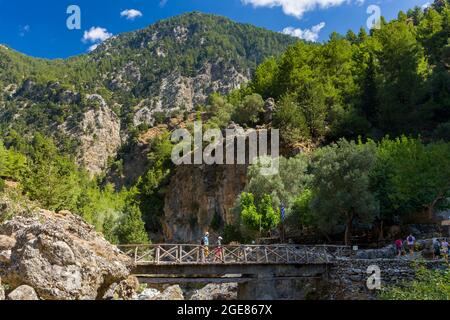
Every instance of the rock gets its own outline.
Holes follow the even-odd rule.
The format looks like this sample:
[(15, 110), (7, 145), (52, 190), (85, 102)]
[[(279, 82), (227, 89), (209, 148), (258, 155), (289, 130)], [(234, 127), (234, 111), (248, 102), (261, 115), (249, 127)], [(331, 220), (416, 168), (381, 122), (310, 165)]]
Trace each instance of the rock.
[(234, 165), (200, 166), (182, 165), (176, 167), (168, 189), (171, 191), (166, 193), (165, 198), (164, 216), (162, 222), (164, 237), (168, 241), (193, 241), (198, 242), (205, 230), (209, 229), (214, 219), (221, 226), (234, 224), (235, 220), (235, 216), (230, 209), (234, 207), (236, 198), (242, 191), (246, 184), (246, 179), (247, 165)]
[(272, 98), (270, 98), (265, 101), (264, 110), (264, 121), (265, 123), (269, 123), (272, 122), (273, 118), (273, 115), (276, 109), (276, 107), (275, 100)]
[(13, 238), (5, 235), (0, 235), (0, 251), (6, 250), (10, 250), (15, 246), (16, 242), (17, 241)]
[(1, 283), (1, 277), (0, 280), (0, 301), (5, 300), (5, 292), (4, 288)]
[(9, 292), (8, 299), (11, 300), (39, 300), (38, 296), (33, 288), (27, 285), (23, 285), (18, 287), (10, 293)]
[(30, 217), (16, 216), (12, 219), (0, 225), (0, 233), (9, 237), (15, 237), (16, 245), (11, 249), (10, 262), (6, 269), (0, 269), (4, 282), (13, 288), (26, 284), (34, 288), (40, 298), (47, 300), (96, 299), (102, 298), (110, 286), (127, 278), (129, 274), (129, 269), (132, 265), (131, 259), (105, 240), (103, 236), (98, 233), (80, 217), (67, 212), (60, 214), (44, 210), (37, 210)]
[(152, 299), (150, 300), (184, 300), (184, 296), (182, 291), (179, 285), (172, 285), (174, 286), (170, 286), (164, 290), (161, 294), (156, 296)]
[(190, 298), (190, 300), (237, 300), (237, 296), (238, 286), (236, 283), (227, 283), (223, 284), (209, 284), (201, 289), (196, 291)]
[(122, 281), (115, 287), (113, 297), (122, 300), (135, 300), (137, 295), (137, 291), (138, 291), (140, 285), (138, 279), (134, 276), (129, 276), (128, 278)]
[(138, 296), (138, 300), (155, 300), (156, 297), (162, 294), (161, 293), (161, 292), (153, 288), (148, 288), (144, 290)]
[(0, 264), (4, 264), (6, 265), (10, 264), (11, 258), (11, 250), (0, 251)]

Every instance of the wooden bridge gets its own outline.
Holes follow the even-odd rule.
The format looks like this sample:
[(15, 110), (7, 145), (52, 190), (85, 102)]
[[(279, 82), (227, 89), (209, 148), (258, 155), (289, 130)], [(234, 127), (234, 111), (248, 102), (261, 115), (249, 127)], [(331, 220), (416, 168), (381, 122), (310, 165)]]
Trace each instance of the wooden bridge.
[(284, 297), (283, 293), (279, 292), (279, 288), (290, 288), (291, 284), (300, 281), (317, 281), (324, 278), (328, 273), (328, 267), (338, 257), (351, 255), (351, 247), (322, 245), (310, 246), (279, 244), (281, 245), (241, 245), (207, 246), (187, 244), (154, 244), (150, 245), (127, 245), (118, 247), (135, 261), (135, 266), (132, 272), (141, 282), (153, 285), (191, 283), (235, 283), (239, 283), (238, 298), (245, 299), (268, 298), (259, 295), (272, 292), (275, 297)]
[(348, 256), (351, 252), (350, 247), (342, 246), (319, 245), (313, 246), (291, 245), (279, 244), (281, 245), (239, 245), (207, 246), (187, 244), (153, 244), (151, 245), (124, 245), (119, 247), (123, 252), (133, 258), (136, 265), (210, 265), (257, 264), (261, 265), (280, 264), (326, 264), (331, 262), (336, 256)]

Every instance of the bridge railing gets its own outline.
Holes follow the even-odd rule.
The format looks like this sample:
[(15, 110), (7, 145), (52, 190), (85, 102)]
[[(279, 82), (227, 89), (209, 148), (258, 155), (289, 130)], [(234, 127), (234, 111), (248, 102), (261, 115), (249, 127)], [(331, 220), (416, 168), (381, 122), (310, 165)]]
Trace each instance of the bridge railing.
[(118, 246), (121, 250), (132, 258), (136, 264), (301, 264), (328, 263), (338, 256), (345, 256), (349, 251), (349, 247), (339, 246), (326, 246), (322, 245), (316, 246), (286, 245), (239, 245), (207, 246), (187, 244), (154, 244), (150, 245), (130, 245)]

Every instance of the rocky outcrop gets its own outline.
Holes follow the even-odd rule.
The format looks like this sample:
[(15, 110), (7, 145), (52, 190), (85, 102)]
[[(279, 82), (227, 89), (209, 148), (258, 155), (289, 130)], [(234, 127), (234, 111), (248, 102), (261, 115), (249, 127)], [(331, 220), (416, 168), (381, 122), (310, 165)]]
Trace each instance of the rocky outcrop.
[(173, 285), (168, 287), (159, 295), (155, 296), (152, 300), (184, 300), (184, 296), (182, 291), (179, 285)]
[(1, 282), (1, 277), (0, 280), (0, 301), (5, 300), (5, 291), (3, 286)]
[(138, 299), (139, 300), (183, 300), (185, 299), (184, 294), (180, 286), (178, 285), (173, 285), (166, 287), (164, 290), (160, 291), (156, 289), (152, 288), (150, 288), (143, 290), (143, 292), (139, 294)]
[(214, 231), (224, 226), (235, 222), (235, 217), (230, 209), (234, 206), (236, 198), (244, 188), (246, 183), (246, 173), (247, 169), (245, 165), (183, 165), (177, 167), (169, 185), (165, 198), (164, 217), (162, 221), (165, 238), (169, 241), (183, 242), (188, 241), (198, 241), (205, 230)]
[(205, 63), (201, 69), (199, 69), (196, 75), (191, 77), (185, 76), (178, 72), (174, 72), (164, 77), (150, 90), (155, 92), (156, 94), (150, 98), (141, 101), (135, 108), (135, 113), (133, 121), (135, 126), (142, 124), (154, 125), (154, 114), (158, 112), (163, 112), (167, 114), (175, 110), (192, 111), (195, 106), (204, 105), (211, 94), (216, 92), (222, 94), (226, 94), (248, 81), (250, 74), (250, 70), (244, 74), (237, 71), (234, 66), (220, 59), (218, 61)]
[(199, 290), (195, 290), (197, 291), (190, 297), (190, 300), (237, 300), (238, 286), (236, 283), (225, 283), (223, 284), (209, 284)]
[(112, 111), (101, 95), (94, 94), (87, 97), (88, 103), (91, 107), (84, 113), (82, 121), (75, 127), (70, 128), (67, 123), (63, 126), (64, 130), (79, 141), (80, 145), (78, 149), (77, 162), (82, 165), (92, 174), (100, 174), (104, 168), (105, 170), (109, 157), (115, 157), (117, 151), (122, 143), (120, 131), (120, 120), (116, 114)]
[(114, 246), (110, 245), (101, 235), (79, 217), (66, 211), (56, 213), (44, 210), (39, 210), (28, 216), (18, 216), (0, 225), (0, 234), (4, 237), (13, 238), (16, 242), (11, 249), (10, 260), (0, 266), (0, 275), (8, 288), (15, 289), (25, 285), (32, 287), (41, 299), (50, 300), (75, 299), (94, 299), (103, 297), (107, 289), (113, 284), (127, 278), (132, 262)]
[(35, 300), (39, 300), (39, 299), (35, 291), (32, 287), (26, 285), (22, 285), (17, 288), (10, 293), (8, 295), (8, 300), (24, 300), (28, 301)]

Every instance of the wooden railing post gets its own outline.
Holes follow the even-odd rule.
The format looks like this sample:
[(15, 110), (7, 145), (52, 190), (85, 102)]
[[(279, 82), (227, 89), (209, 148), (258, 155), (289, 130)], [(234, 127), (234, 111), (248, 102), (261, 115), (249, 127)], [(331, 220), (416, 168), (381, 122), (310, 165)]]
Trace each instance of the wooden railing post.
[(160, 246), (157, 246), (156, 249), (156, 255), (155, 260), (156, 264), (159, 264), (160, 262)]

